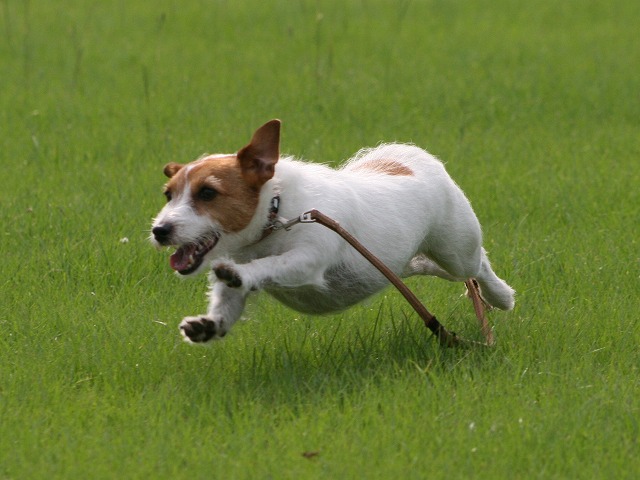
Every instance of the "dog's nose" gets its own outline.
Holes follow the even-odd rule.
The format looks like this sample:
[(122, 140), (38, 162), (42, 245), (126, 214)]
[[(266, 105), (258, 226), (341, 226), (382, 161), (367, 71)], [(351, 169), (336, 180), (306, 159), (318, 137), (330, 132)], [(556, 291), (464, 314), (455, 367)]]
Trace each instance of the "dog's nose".
[(166, 243), (168, 240), (172, 232), (172, 225), (168, 224), (164, 224), (156, 226), (151, 230), (156, 240), (160, 243)]

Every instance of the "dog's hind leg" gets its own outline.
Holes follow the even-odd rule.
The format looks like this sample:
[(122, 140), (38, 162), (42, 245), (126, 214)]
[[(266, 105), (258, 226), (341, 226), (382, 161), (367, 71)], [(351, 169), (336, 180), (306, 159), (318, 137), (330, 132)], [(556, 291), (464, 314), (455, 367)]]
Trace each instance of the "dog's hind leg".
[(427, 251), (411, 260), (408, 269), (413, 274), (420, 274), (433, 275), (452, 281), (466, 281), (473, 278), (477, 280), (482, 298), (485, 302), (493, 307), (504, 310), (511, 310), (514, 306), (514, 290), (503, 280), (496, 275), (491, 266), (485, 250), (481, 246), (481, 238), (477, 235), (468, 235), (465, 242), (460, 242), (466, 236), (461, 236), (457, 239), (440, 240)]
[(483, 333), (487, 339), (487, 344), (493, 344), (493, 336), (485, 315), (485, 311), (492, 308), (480, 295), (479, 288), (476, 280), (472, 278), (466, 279), (455, 277), (441, 267), (434, 261), (424, 255), (418, 255), (412, 259), (403, 272), (404, 276), (419, 275), (425, 275), (436, 276), (451, 281), (463, 281), (467, 289), (467, 296), (472, 301), (476, 315)]
[(481, 296), (489, 305), (502, 310), (510, 310), (514, 308), (515, 302), (515, 291), (503, 280), (496, 275), (491, 266), (488, 258), (484, 249), (482, 249), (482, 256), (479, 272), (474, 276), (478, 283)]
[(492, 331), (486, 317), (486, 311), (494, 307), (507, 310), (512, 309), (514, 305), (514, 291), (493, 272), (484, 249), (480, 248), (479, 267), (472, 268), (472, 265), (477, 264), (477, 255), (473, 256), (473, 262), (460, 262), (457, 256), (443, 257), (449, 260), (447, 270), (438, 263), (424, 254), (419, 254), (411, 260), (403, 272), (403, 276), (420, 275), (431, 275), (451, 281), (463, 281), (467, 289), (467, 295), (473, 303), (474, 311), (479, 323), (482, 332), (486, 339), (486, 344), (491, 346), (495, 343)]
[(435, 276), (450, 281), (462, 281), (463, 279), (456, 277), (452, 275), (441, 267), (434, 261), (422, 253), (412, 258), (408, 265), (405, 268), (402, 273), (402, 277), (409, 277), (415, 275), (420, 275)]

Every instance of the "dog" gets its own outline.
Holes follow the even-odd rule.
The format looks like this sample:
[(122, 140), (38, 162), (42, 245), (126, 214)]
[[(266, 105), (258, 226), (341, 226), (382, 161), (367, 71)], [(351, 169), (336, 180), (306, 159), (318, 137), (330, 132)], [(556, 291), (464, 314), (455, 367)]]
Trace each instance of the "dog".
[(295, 218), (305, 211), (316, 209), (337, 221), (394, 272), (400, 276), (429, 275), (452, 281), (476, 280), (484, 303), (507, 311), (514, 307), (514, 290), (494, 273), (482, 244), (481, 228), (468, 199), (448, 174), (440, 161), (419, 147), (407, 144), (382, 144), (375, 148), (361, 150), (338, 170), (280, 155), (280, 120), (271, 120), (256, 130), (249, 143), (234, 154), (206, 155), (188, 164), (168, 163), (163, 172), (170, 179), (163, 189), (167, 202), (152, 223), (151, 240), (157, 247), (176, 247), (169, 264), (181, 276), (192, 276), (209, 270), (210, 287), (208, 308), (206, 314), (184, 317), (179, 327), (186, 341), (200, 344), (224, 337), (241, 315), (250, 292), (263, 290), (291, 308), (304, 313), (319, 314), (341, 311), (380, 291), (389, 284), (385, 277), (335, 233), (318, 224), (299, 225), (288, 230), (276, 228), (283, 218)]

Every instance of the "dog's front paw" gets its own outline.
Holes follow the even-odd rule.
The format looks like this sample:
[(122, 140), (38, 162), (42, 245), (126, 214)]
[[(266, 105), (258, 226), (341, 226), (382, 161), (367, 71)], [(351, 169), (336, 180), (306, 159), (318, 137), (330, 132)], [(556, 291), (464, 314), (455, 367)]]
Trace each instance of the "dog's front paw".
[(215, 266), (213, 270), (217, 278), (223, 282), (229, 287), (234, 288), (240, 288), (243, 284), (242, 280), (237, 270), (230, 266), (225, 264), (221, 264), (216, 266)]
[(223, 337), (227, 334), (227, 329), (222, 319), (216, 319), (205, 316), (200, 316), (196, 317), (185, 317), (182, 321), (179, 326), (181, 332), (186, 341), (197, 343), (204, 343), (214, 339), (218, 339)]

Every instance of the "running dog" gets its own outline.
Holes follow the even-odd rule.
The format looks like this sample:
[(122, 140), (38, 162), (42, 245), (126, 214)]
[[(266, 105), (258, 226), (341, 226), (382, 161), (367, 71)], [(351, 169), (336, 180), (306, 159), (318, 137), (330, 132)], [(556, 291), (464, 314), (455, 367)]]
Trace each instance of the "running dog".
[(337, 221), (399, 276), (432, 275), (451, 281), (467, 282), (474, 279), (486, 304), (506, 311), (514, 307), (514, 290), (494, 273), (482, 245), (481, 227), (467, 198), (447, 173), (442, 163), (423, 149), (408, 144), (383, 144), (375, 148), (361, 150), (338, 170), (280, 155), (280, 120), (272, 120), (255, 131), (250, 143), (234, 154), (207, 155), (188, 164), (168, 163), (163, 172), (170, 179), (163, 190), (168, 202), (153, 221), (151, 240), (158, 247), (170, 246), (176, 248), (170, 259), (171, 268), (184, 277), (208, 271), (210, 279), (209, 305), (206, 314), (185, 317), (180, 324), (181, 333), (188, 342), (204, 343), (224, 336), (242, 314), (248, 296), (252, 291), (264, 290), (287, 306), (305, 313), (320, 314), (343, 310), (378, 292), (389, 284), (385, 277), (339, 236), (319, 224), (300, 225), (288, 230), (276, 228), (283, 218), (296, 218), (303, 212), (316, 209)]

